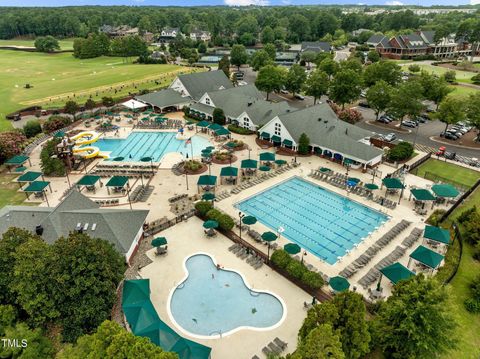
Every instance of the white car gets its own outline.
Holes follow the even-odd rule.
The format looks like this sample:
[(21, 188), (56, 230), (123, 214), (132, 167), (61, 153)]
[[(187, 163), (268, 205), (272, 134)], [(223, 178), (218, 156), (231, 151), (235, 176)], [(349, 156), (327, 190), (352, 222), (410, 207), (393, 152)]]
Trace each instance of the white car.
[(289, 94), (289, 93), (286, 89), (282, 89), (279, 91), (283, 94)]
[(248, 84), (246, 81), (239, 81), (237, 82), (238, 86), (244, 86)]
[(383, 139), (388, 142), (392, 142), (393, 141), (397, 138), (395, 133), (388, 133), (387, 135), (383, 136)]

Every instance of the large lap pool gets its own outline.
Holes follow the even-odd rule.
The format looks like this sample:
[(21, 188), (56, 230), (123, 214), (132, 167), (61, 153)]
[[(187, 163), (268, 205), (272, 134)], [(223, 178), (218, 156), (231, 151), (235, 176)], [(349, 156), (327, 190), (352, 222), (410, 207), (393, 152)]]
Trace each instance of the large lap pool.
[[(176, 132), (132, 132), (126, 139), (101, 139), (91, 145), (99, 147), (100, 151), (110, 152), (109, 158), (124, 157), (124, 161), (138, 161), (144, 157), (152, 157), (154, 162), (158, 162), (166, 153), (177, 152), (182, 153), (191, 157), (191, 149), (190, 145), (185, 146), (185, 140), (180, 140), (176, 139)], [(207, 139), (201, 136), (192, 136), (193, 156), (199, 156), (204, 148), (212, 144)]]
[(173, 292), (170, 302), (170, 310), (175, 323), (188, 333), (208, 338), (229, 334), (238, 329), (248, 327), (256, 329), (265, 329), (276, 325), (282, 320), (284, 312), (283, 306), (279, 299), (272, 294), (250, 290), (246, 285), (241, 275), (236, 272), (217, 268), (211, 257), (205, 254), (197, 254), (188, 258), (185, 263), (188, 276)]
[(275, 232), (281, 227), (285, 228), (282, 235), (328, 263), (333, 264), (349, 250), (388, 220), (389, 216), (307, 181), (294, 177), (236, 204), (236, 207), (245, 213), (255, 216), (260, 222), (269, 227)]

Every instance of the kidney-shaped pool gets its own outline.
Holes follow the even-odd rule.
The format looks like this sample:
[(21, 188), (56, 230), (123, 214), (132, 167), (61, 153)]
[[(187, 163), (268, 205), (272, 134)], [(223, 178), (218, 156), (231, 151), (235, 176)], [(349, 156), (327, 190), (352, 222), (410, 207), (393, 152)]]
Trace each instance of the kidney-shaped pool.
[(179, 285), (175, 289), (170, 299), (170, 310), (173, 321), (186, 332), (191, 335), (212, 338), (230, 334), (237, 330), (245, 328), (257, 330), (265, 330), (278, 326), (284, 317), (284, 306), (279, 298), (272, 294), (260, 291), (256, 291), (249, 289), (241, 275), (234, 271), (217, 268), (212, 258), (205, 254), (195, 254), (187, 259), (185, 263), (187, 278)]

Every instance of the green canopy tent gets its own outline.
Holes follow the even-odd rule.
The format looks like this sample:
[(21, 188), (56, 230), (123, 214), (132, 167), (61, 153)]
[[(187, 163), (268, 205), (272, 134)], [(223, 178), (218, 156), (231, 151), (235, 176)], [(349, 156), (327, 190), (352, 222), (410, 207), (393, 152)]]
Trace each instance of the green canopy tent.
[(404, 280), (410, 278), (416, 274), (408, 269), (408, 268), (397, 262), (384, 268), (380, 269), (381, 275), (379, 279), (379, 285), (380, 285), (383, 275), (390, 280), (394, 284), (398, 283), (400, 280)]
[(25, 171), (28, 169), (24, 166), (19, 166), (21, 167), (16, 167), (14, 171), (16, 173), (20, 173)]
[(228, 167), (222, 167), (220, 172), (220, 176), (221, 178), (226, 177), (228, 178), (228, 180), (231, 184), (235, 184), (237, 180), (238, 176), (238, 168), (230, 166), (226, 166)]
[(44, 197), (46, 201), (49, 207), (49, 203), (47, 198), (45, 189), (46, 189), (47, 185), (52, 193), (51, 185), (50, 187), (50, 182), (46, 181), (33, 181), (29, 183), (29, 184), (23, 191), (26, 195), (28, 200), (29, 198), (30, 193), (41, 193), (42, 197)]
[(211, 123), (208, 125), (208, 129), (209, 129), (215, 132), (215, 131), (219, 130), (223, 128), (222, 126), (216, 123)]
[(400, 189), (399, 204), (403, 194), (403, 193), (405, 186), (398, 178), (388, 177), (389, 178), (384, 178), (382, 181), (382, 186), (383, 188), (383, 184), (387, 189), (386, 190), (385, 196), (387, 196), (388, 191), (391, 190), (396, 190)]
[(214, 131), (215, 132), (215, 136), (230, 136), (231, 134), (231, 132), (229, 130), (222, 127), (221, 128)]
[(29, 156), (23, 155), (17, 155), (5, 161), (5, 165), (9, 168), (10, 171), (11, 167), (17, 167), (25, 165), (23, 164), (28, 161), (28, 162), (31, 167), (31, 162)]
[(56, 138), (62, 138), (66, 136), (66, 135), (65, 131), (59, 131), (55, 133), (53, 137)]
[(278, 237), (276, 234), (270, 231), (266, 231), (268, 232), (264, 232), (261, 236), (262, 240), (266, 241), (268, 244), (267, 260), (269, 261), (270, 245), (271, 242), (275, 241)]
[(211, 157), (212, 153), (212, 151), (207, 149), (205, 149), (201, 151), (201, 156), (206, 158)]
[(432, 201), (432, 209), (436, 198), (429, 190), (416, 188), (417, 189), (412, 189), (410, 190), (411, 194), (410, 193), (409, 201), (411, 200), (412, 194), (416, 201), (418, 201), (422, 202), (422, 209), (424, 206), (426, 201)]
[(17, 180), (18, 184), (19, 182), (20, 187), (25, 183), (29, 183), (34, 181), (41, 177), (43, 182), (44, 180), (44, 178), (42, 173), (41, 172), (29, 171), (20, 176)]
[(426, 225), (424, 230), (424, 234), (423, 238), (437, 242), (442, 244), (447, 245), (450, 243), (450, 232), (447, 230), (439, 227)]
[(301, 249), (299, 245), (294, 243), (289, 243), (284, 245), (284, 249), (288, 254), (293, 255), (300, 253)]
[(250, 159), (246, 159), (241, 161), (241, 168), (247, 171), (247, 172), (256, 171), (258, 163), (256, 160)]
[(203, 187), (201, 188), (207, 191), (208, 191), (212, 188), (215, 189), (217, 178), (217, 176), (211, 175), (204, 175), (200, 176), (197, 182), (197, 187)]
[(110, 187), (114, 187), (117, 192), (119, 188), (121, 192), (122, 191), (126, 184), (128, 187), (129, 179), (127, 176), (113, 176), (106, 184), (108, 194), (110, 194)]
[(202, 121), (201, 121), (197, 123), (196, 122), (196, 127), (204, 128), (208, 128), (210, 126), (210, 122), (204, 120)]
[(82, 186), (86, 187), (89, 190), (93, 190), (94, 194), (95, 192), (95, 186), (98, 181), (100, 181), (101, 177), (100, 176), (92, 175), (85, 175), (78, 181), (76, 185), (80, 192)]
[(262, 152), (264, 153), (260, 153), (259, 157), (260, 161), (267, 162), (271, 162), (275, 161), (275, 153), (269, 152)]
[(449, 198), (454, 198), (458, 196), (459, 195), (459, 191), (453, 186), (449, 184), (436, 184), (432, 186), (432, 190), (438, 197)]
[(437, 268), (443, 260), (444, 256), (422, 245), (420, 245), (410, 254), (410, 258), (407, 267), (410, 267), (411, 259), (415, 260), (432, 269), (432, 272)]
[(350, 286), (350, 284), (346, 278), (340, 276), (336, 276), (336, 277), (331, 278), (329, 282), (330, 287), (336, 292), (342, 292), (348, 290), (348, 289)]

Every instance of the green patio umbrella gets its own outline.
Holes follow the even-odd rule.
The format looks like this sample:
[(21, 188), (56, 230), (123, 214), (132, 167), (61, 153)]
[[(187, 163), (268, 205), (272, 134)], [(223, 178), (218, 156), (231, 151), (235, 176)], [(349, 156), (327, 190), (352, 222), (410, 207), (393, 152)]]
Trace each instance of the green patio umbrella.
[(213, 229), (218, 227), (218, 222), (214, 220), (208, 220), (203, 223), (203, 227), (206, 229)]
[(348, 177), (347, 181), (358, 183), (361, 181), (359, 178), (352, 177)]
[(370, 190), (375, 190), (379, 189), (378, 185), (372, 183), (368, 183), (364, 185), (364, 187)]
[(350, 286), (350, 282), (349, 284), (348, 280), (343, 277), (339, 276), (337, 276), (330, 279), (329, 284), (332, 289), (337, 292), (341, 292), (347, 290)]
[(236, 143), (234, 142), (229, 142), (225, 145), (230, 148), (234, 148), (236, 147)]
[(100, 115), (96, 115), (94, 118), (97, 120), (101, 119), (102, 117)]
[(153, 158), (151, 157), (145, 156), (147, 157), (143, 157), (139, 160), (142, 162), (152, 162), (153, 160)]
[(275, 154), (271, 152), (263, 152), (265, 153), (261, 153), (259, 156), (260, 161), (274, 161), (275, 159)]
[(242, 223), (248, 225), (252, 225), (256, 223), (257, 222), (257, 218), (253, 216), (246, 216), (242, 218)]
[(142, 120), (140, 121), (149, 121), (150, 120), (149, 117), (144, 117), (140, 119)]
[(329, 168), (325, 167), (322, 167), (318, 170), (323, 173), (329, 172), (333, 171)]
[(209, 150), (202, 150), (201, 155), (204, 157), (210, 157), (212, 154), (213, 153)]
[(163, 123), (165, 120), (165, 118), (160, 117), (156, 117), (155, 120), (156, 123)]
[(167, 239), (164, 237), (158, 237), (154, 239), (153, 239), (151, 243), (153, 247), (157, 247), (168, 244), (167, 243)]
[(210, 192), (207, 192), (202, 195), (202, 200), (210, 201), (215, 199), (215, 194)]
[(112, 161), (117, 161), (115, 162), (123, 161), (124, 159), (124, 157), (123, 156), (119, 156), (114, 158), (113, 157)]
[(298, 254), (301, 250), (300, 246), (294, 243), (289, 243), (285, 245), (284, 244), (284, 249), (287, 253), (292, 255), (297, 254)]
[(208, 146), (204, 149), (207, 150), (214, 150), (215, 148), (215, 146)]
[(57, 138), (62, 138), (67, 134), (63, 131), (58, 131), (60, 132), (55, 133), (54, 137)]
[(288, 162), (287, 161), (282, 159), (277, 159), (279, 160), (275, 160), (275, 163), (280, 166), (284, 165)]
[(272, 169), (268, 166), (260, 166), (259, 169), (261, 171), (266, 172), (271, 170)]
[(275, 241), (278, 237), (276, 234), (270, 231), (266, 231), (268, 232), (264, 232), (261, 236), (262, 240), (269, 242)]

